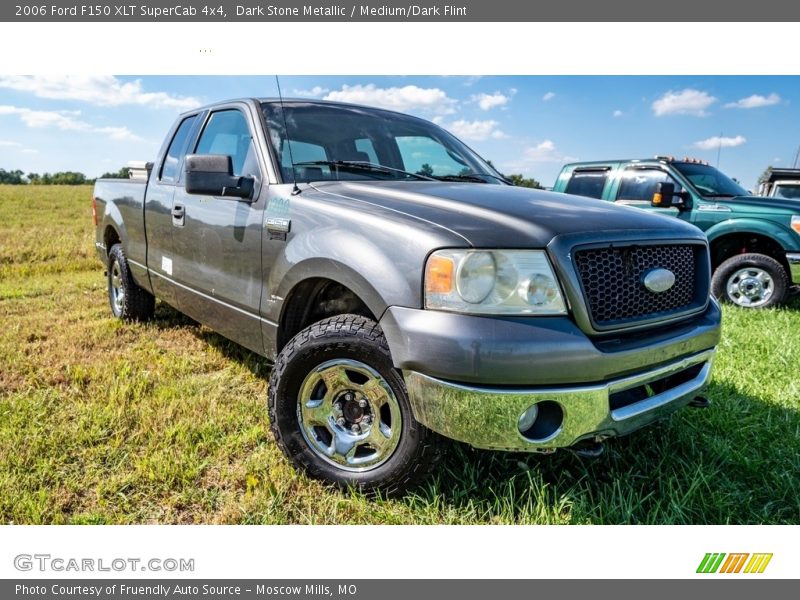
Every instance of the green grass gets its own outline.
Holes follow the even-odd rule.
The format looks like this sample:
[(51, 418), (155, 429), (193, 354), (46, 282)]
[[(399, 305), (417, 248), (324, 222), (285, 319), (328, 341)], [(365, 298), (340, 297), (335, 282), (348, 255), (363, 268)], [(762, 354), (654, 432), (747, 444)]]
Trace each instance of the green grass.
[(94, 258), (89, 187), (42, 187), (0, 187), (0, 521), (24, 523), (800, 523), (800, 303), (796, 298), (784, 309), (755, 312), (725, 308), (725, 329), (709, 393), (714, 405), (708, 410), (686, 410), (641, 432), (609, 442), (605, 456), (589, 462), (564, 451), (548, 457), (485, 452), (454, 444), (433, 480), (409, 497), (379, 502), (331, 490), (295, 472), (281, 455), (269, 433), (265, 408), (267, 369), (260, 358), (159, 304), (154, 323), (126, 325), (110, 317), (101, 265)]

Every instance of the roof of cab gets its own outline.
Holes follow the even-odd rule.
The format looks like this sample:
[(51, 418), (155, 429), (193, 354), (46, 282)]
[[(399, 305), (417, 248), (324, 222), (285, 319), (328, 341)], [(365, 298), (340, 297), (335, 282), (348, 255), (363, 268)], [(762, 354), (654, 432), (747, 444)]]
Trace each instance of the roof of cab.
[(242, 97), (224, 100), (201, 106), (195, 108), (186, 112), (185, 114), (191, 114), (205, 110), (209, 110), (234, 103), (263, 104), (261, 103), (282, 104), (294, 104), (298, 103), (328, 106), (339, 106), (349, 108), (358, 108), (378, 111), (395, 114), (414, 119), (425, 120), (410, 114), (379, 107), (359, 104), (317, 99), (302, 98), (290, 97), (286, 98), (272, 97)]
[(682, 159), (677, 159), (670, 156), (657, 156), (646, 158), (630, 158), (590, 161), (578, 161), (569, 163), (564, 165), (563, 169), (588, 168), (592, 167), (601, 168), (605, 167), (609, 168), (613, 168), (623, 164), (637, 163), (644, 164), (708, 164), (708, 162), (686, 157)]

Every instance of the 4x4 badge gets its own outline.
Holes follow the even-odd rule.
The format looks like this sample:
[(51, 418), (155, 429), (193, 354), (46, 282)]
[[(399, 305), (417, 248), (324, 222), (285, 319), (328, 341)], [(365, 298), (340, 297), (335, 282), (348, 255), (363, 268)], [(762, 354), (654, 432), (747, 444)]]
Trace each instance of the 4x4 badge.
[(662, 293), (672, 288), (675, 282), (675, 275), (669, 270), (662, 268), (656, 268), (648, 271), (643, 274), (642, 282), (645, 288), (654, 293)]

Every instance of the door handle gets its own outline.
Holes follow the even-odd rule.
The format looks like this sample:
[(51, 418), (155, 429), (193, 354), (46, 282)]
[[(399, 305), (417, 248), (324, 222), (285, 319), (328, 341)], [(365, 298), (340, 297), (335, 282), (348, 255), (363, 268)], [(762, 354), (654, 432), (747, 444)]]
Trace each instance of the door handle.
[(173, 225), (181, 227), (184, 226), (185, 220), (185, 207), (180, 204), (175, 204), (172, 208), (171, 212)]

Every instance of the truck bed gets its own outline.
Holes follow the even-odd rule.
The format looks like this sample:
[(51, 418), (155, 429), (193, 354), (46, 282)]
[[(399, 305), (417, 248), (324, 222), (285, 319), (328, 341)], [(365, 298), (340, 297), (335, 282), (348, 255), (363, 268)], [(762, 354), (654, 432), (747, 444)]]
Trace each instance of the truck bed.
[(146, 270), (146, 242), (144, 216), (144, 205), (147, 183), (145, 179), (98, 179), (95, 184), (93, 194), (96, 205), (97, 222), (95, 243), (99, 253), (107, 254), (111, 246), (118, 241), (117, 235), (109, 225), (110, 221), (121, 225), (119, 233), (135, 279), (141, 286), (149, 289), (150, 285)]

